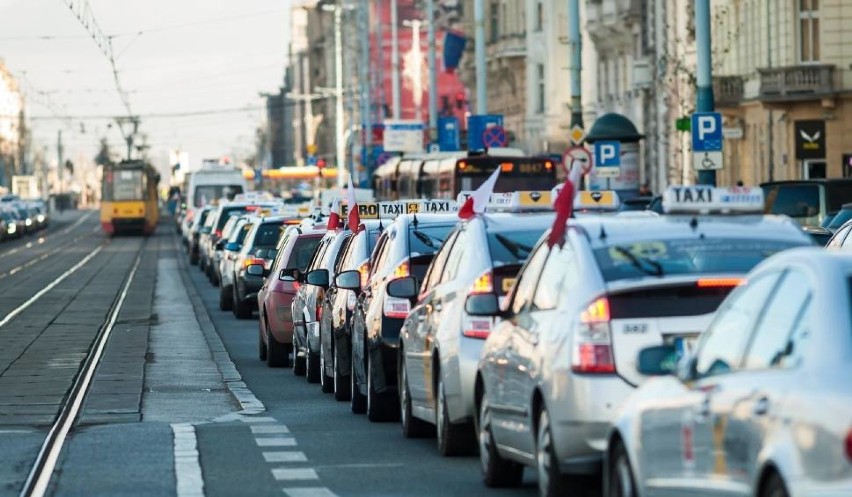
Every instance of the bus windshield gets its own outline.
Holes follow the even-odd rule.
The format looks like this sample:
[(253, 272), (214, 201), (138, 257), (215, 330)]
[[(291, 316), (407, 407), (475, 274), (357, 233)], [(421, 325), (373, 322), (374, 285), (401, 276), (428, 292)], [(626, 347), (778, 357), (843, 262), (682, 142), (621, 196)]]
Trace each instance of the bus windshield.
[(146, 198), (146, 191), (144, 181), (144, 175), (142, 170), (117, 170), (115, 171), (109, 171), (105, 174), (104, 189), (103, 195), (105, 200), (120, 201), (143, 200)]

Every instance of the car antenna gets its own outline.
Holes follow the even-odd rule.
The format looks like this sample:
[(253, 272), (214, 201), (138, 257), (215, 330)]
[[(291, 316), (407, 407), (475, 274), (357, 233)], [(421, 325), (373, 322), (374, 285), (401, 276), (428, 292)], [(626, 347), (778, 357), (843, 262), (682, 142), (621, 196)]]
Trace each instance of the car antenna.
[(417, 218), (417, 214), (415, 213), (414, 212), (413, 217), (412, 224), (415, 229), (417, 229), (419, 222)]
[(689, 224), (690, 228), (694, 230), (697, 229), (698, 225), (698, 221), (697, 217), (692, 217)]
[(378, 230), (380, 233), (384, 230), (381, 216), (379, 216), (378, 222), (379, 221), (378, 226)]
[(599, 239), (603, 240), (607, 238), (607, 234), (604, 228), (603, 224), (601, 224), (600, 227)]

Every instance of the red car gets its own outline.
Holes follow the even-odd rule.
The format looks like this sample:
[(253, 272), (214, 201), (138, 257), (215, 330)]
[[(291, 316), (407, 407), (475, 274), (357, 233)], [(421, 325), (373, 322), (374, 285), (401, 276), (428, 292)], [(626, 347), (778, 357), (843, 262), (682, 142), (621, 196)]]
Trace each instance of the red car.
[(259, 327), (259, 360), (266, 360), (268, 367), (286, 367), (290, 365), (290, 359), (293, 349), (293, 323), (291, 313), (291, 303), (303, 279), (304, 272), (309, 264), (317, 247), (325, 232), (324, 229), (306, 229), (302, 227), (293, 226), (286, 229), (278, 243), (276, 256), (272, 263), (269, 275), (258, 293)]

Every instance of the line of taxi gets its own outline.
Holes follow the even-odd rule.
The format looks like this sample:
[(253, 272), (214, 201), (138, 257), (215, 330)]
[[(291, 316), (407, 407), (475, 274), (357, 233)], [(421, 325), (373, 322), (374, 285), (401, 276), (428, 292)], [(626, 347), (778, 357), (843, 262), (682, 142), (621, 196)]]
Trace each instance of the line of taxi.
[[(571, 495), (592, 488), (609, 496), (750, 495), (762, 497), (852, 495), (852, 387), (848, 381), (852, 356), (852, 257), (841, 248), (850, 229), (838, 229), (834, 252), (814, 247), (812, 239), (787, 217), (762, 214), (764, 199), (760, 188), (681, 187), (669, 188), (662, 198), (663, 215), (648, 211), (619, 212), (616, 192), (579, 192), (560, 241), (550, 235), (558, 219), (550, 206), (558, 191), (493, 194), (485, 212), (460, 220), (457, 203), (446, 201), (404, 201), (358, 205), (363, 221), (354, 232), (327, 215), (292, 221), (277, 240), (271, 261), (244, 263), (247, 273), (262, 278), (257, 294), (259, 358), (272, 367), (287, 367), (374, 422), (399, 421), (405, 437), (434, 437), (443, 456), (476, 455), (480, 458), (483, 482), (489, 487), (518, 486), (527, 467), (535, 473), (541, 496)], [(228, 243), (238, 243), (240, 234), (232, 234)]]

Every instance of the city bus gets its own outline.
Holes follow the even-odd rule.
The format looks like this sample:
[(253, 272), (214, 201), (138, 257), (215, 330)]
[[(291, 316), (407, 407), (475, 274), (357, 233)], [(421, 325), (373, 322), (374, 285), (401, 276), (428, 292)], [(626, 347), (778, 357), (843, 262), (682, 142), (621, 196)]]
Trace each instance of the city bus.
[(463, 152), (444, 152), (408, 155), (391, 159), (376, 170), (373, 181), (376, 199), (381, 201), (408, 198), (456, 199), (460, 192), (476, 190), (499, 166), (501, 172), (495, 187), (495, 193), (525, 190), (550, 190), (556, 186), (559, 179), (557, 164), (548, 158), (526, 156), (511, 149), (486, 154), (470, 154)]

